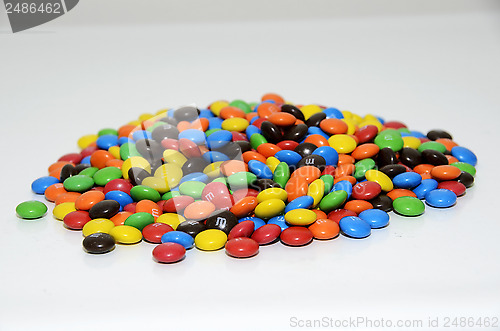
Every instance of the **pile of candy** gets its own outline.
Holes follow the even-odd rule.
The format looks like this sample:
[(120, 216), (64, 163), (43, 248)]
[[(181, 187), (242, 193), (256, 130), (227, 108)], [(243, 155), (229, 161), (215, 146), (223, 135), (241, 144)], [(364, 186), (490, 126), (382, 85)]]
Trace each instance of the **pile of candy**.
[[(314, 105), (292, 105), (276, 94), (265, 94), (259, 104), (249, 104), (241, 100), (213, 102), (207, 109), (200, 110), (193, 106), (161, 111), (157, 115), (143, 114), (135, 121), (114, 129), (103, 129), (96, 135), (83, 136), (78, 142), (81, 152), (64, 155), (48, 169), (50, 175), (34, 180), (32, 190), (55, 204), (53, 215), (69, 229), (83, 231), (83, 248), (90, 253), (105, 253), (114, 249), (117, 244), (136, 244), (142, 241), (158, 244), (152, 251), (157, 262), (169, 263), (183, 260), (187, 249), (194, 247), (207, 252), (224, 248), (229, 256), (241, 258), (257, 255), (260, 246), (280, 241), (288, 246), (303, 246), (315, 239), (323, 240), (337, 238), (339, 233), (352, 238), (366, 238), (373, 229), (385, 228), (389, 223), (389, 212), (393, 210), (402, 216), (419, 216), (425, 211), (424, 199), (429, 206), (441, 208), (453, 206), (466, 189), (473, 185), (477, 158), (469, 149), (459, 146), (446, 131), (434, 130), (424, 134), (410, 130), (401, 122), (387, 122), (372, 115), (361, 117), (348, 111)], [(38, 201), (27, 201), (17, 206), (18, 217), (29, 219), (41, 218), (47, 211), (46, 205)]]

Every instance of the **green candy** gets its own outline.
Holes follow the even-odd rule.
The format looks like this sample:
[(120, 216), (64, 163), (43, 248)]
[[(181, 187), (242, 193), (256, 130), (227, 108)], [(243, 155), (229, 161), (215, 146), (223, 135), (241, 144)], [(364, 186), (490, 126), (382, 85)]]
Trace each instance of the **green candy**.
[(425, 204), (419, 199), (414, 197), (406, 196), (401, 197), (397, 198), (393, 201), (393, 209), (399, 214), (405, 216), (418, 216), (424, 213), (425, 209)]
[(93, 177), (95, 184), (100, 186), (104, 186), (109, 182), (112, 180), (122, 178), (122, 172), (119, 168), (115, 167), (107, 167), (102, 169), (101, 169), (96, 172)]
[(251, 135), (250, 140), (251, 147), (256, 150), (258, 149), (256, 148), (262, 144), (267, 143), (267, 142), (266, 138), (262, 135), (257, 133), (255, 133)]
[(462, 171), (466, 172), (473, 176), (475, 176), (476, 172), (476, 168), (470, 164), (463, 162), (455, 162), (450, 165), (458, 168)]
[(90, 177), (85, 175), (77, 175), (69, 177), (63, 183), (64, 188), (68, 191), (75, 192), (83, 192), (87, 191), (91, 188), (92, 188), (94, 184), (94, 180)]
[(283, 188), (284, 188), (290, 177), (290, 170), (288, 164), (284, 162), (280, 162), (276, 167), (273, 176), (273, 181), (277, 183)]
[(161, 198), (160, 194), (155, 190), (152, 188), (142, 185), (137, 185), (130, 190), (130, 194), (134, 201), (147, 200), (152, 200), (150, 201), (158, 202)]
[(136, 156), (140, 156), (142, 155), (138, 152), (134, 143), (125, 143), (120, 146), (120, 158), (125, 161), (126, 160), (131, 157)]
[(418, 152), (422, 152), (429, 149), (438, 151), (442, 153), (445, 153), (446, 151), (446, 147), (442, 144), (438, 142), (432, 141), (422, 143), (418, 148)]
[(334, 185), (334, 177), (331, 175), (324, 175), (319, 178), (324, 182), (325, 185), (324, 194), (326, 194), (330, 192)]
[(179, 191), (171, 191), (164, 193), (162, 197), (160, 198), (163, 200), (168, 200), (174, 197), (179, 196), (181, 195)]
[(185, 195), (190, 196), (196, 199), (200, 199), (202, 194), (203, 189), (205, 188), (206, 184), (200, 181), (187, 181), (182, 183), (179, 187), (179, 191), (181, 195)]
[(84, 175), (89, 177), (93, 177), (95, 173), (99, 170), (97, 167), (90, 167), (85, 169), (80, 172), (79, 171), (79, 175)]
[(227, 178), (223, 177), (219, 177), (211, 181), (214, 182), (219, 182), (225, 184), (226, 186), (228, 185)]
[(396, 152), (402, 149), (404, 145), (404, 142), (399, 131), (392, 129), (387, 129), (380, 132), (375, 138), (374, 142), (380, 149), (388, 147), (389, 148)]
[(326, 195), (321, 201), (319, 205), (319, 208), (323, 211), (327, 213), (341, 206), (347, 199), (348, 195), (346, 191), (342, 190), (337, 190), (339, 191), (334, 191)]
[(110, 128), (103, 128), (105, 129), (101, 129), (98, 133), (98, 136), (109, 135), (114, 135), (118, 136), (118, 131), (114, 129)]
[(257, 176), (252, 173), (248, 172), (239, 172), (231, 175), (227, 178), (228, 183), (232, 190), (236, 190), (235, 189), (247, 187), (257, 180)]
[(370, 170), (375, 168), (376, 164), (374, 160), (370, 158), (366, 158), (355, 163), (355, 171), (353, 176), (359, 181), (360, 180), (364, 179), (366, 171)]
[(217, 128), (213, 128), (215, 129), (211, 129), (206, 131), (205, 132), (206, 137), (208, 137), (213, 133), (219, 131), (221, 131), (221, 129)]
[(16, 208), (16, 212), (18, 216), (24, 219), (36, 219), (41, 217), (44, 216), (48, 209), (46, 205), (39, 201), (33, 200), (31, 201), (26, 201), (19, 204)]
[(401, 133), (402, 132), (406, 133), (411, 134), (411, 131), (407, 128), (398, 128), (397, 131)]
[(144, 227), (145, 227), (150, 224), (154, 223), (154, 216), (151, 214), (144, 212), (138, 212), (140, 213), (135, 213), (131, 215), (124, 221), (124, 225), (126, 225), (134, 227), (142, 231)]
[(232, 101), (229, 105), (240, 109), (246, 113), (250, 113), (252, 110), (251, 106), (249, 104), (242, 100), (237, 99), (237, 100)]

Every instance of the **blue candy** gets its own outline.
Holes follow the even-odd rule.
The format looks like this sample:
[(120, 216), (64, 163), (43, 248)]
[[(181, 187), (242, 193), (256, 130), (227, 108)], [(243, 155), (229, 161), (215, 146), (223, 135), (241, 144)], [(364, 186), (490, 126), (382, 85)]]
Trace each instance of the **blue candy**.
[(422, 176), (419, 174), (415, 172), (406, 172), (399, 174), (393, 178), (393, 182), (397, 187), (406, 189), (413, 188), (419, 185), (422, 181)]
[(181, 245), (186, 249), (187, 249), (191, 248), (194, 244), (194, 238), (190, 235), (184, 232), (178, 231), (172, 231), (165, 233), (161, 238), (161, 242), (163, 243), (170, 242), (177, 243)]
[(289, 227), (286, 223), (283, 215), (279, 215), (272, 218), (266, 223), (269, 224), (274, 224), (279, 225), (282, 231)]
[(347, 199), (349, 199), (352, 193), (353, 187), (351, 183), (347, 180), (344, 180), (337, 182), (333, 187), (331, 191), (331, 192), (336, 191), (342, 190), (346, 192), (348, 196), (347, 195)]
[(371, 233), (371, 227), (369, 223), (362, 219), (358, 217), (354, 216), (346, 216), (341, 219), (339, 223), (340, 228), (343, 233), (348, 236), (354, 238), (363, 238), (368, 237)]
[(239, 223), (249, 220), (254, 222), (254, 231), (258, 229), (260, 227), (266, 224), (263, 220), (257, 217), (246, 217), (238, 220)]
[[(267, 179), (273, 179), (273, 174), (270, 168), (264, 163), (260, 161), (256, 160), (249, 160), (248, 165), (249, 171), (256, 175), (258, 178)], [(203, 156), (207, 154), (206, 152)]]
[(274, 155), (279, 161), (287, 163), (290, 166), (295, 166), (299, 163), (302, 158), (302, 156), (298, 153), (294, 151), (288, 150), (282, 150), (280, 151), (279, 151)]
[(413, 191), (416, 195), (418, 199), (424, 199), (427, 193), (431, 191), (436, 189), (438, 187), (438, 183), (436, 180), (432, 179), (425, 179), (423, 180), (422, 180), (421, 184), (414, 188)]
[(215, 116), (210, 110), (206, 109), (202, 110), (200, 110), (200, 112), (199, 117), (202, 118), (208, 118), (206, 119), (214, 118)]
[(103, 135), (97, 138), (96, 144), (99, 148), (107, 150), (111, 147), (113, 146), (117, 146), (119, 144), (118, 141), (118, 136), (110, 134), (108, 135)]
[(332, 165), (337, 166), (338, 160), (339, 159), (338, 152), (333, 148), (329, 146), (323, 146), (316, 148), (312, 153), (313, 155), (317, 155), (321, 156), (325, 159), (326, 163), (327, 166)]
[(203, 131), (195, 129), (188, 129), (179, 133), (179, 139), (180, 139), (184, 138), (192, 141), (198, 145), (201, 145), (205, 143), (205, 134)]
[(378, 209), (369, 209), (361, 212), (358, 216), (365, 221), (370, 225), (372, 229), (375, 229), (382, 228), (388, 225), (390, 219), (388, 213), (382, 210)]
[(209, 178), (207, 175), (201, 172), (196, 172), (186, 175), (181, 179), (180, 184), (181, 184), (186, 181), (198, 181), (206, 183), (208, 182)]
[(152, 139), (152, 133), (148, 131), (143, 130), (140, 130), (133, 132), (132, 137), (134, 141), (137, 141), (143, 139)]
[(37, 179), (33, 181), (31, 187), (34, 193), (39, 194), (44, 194), (45, 190), (50, 186), (52, 185), (60, 182), (57, 178), (50, 176), (45, 176)]
[(451, 207), (456, 203), (457, 197), (455, 193), (449, 190), (445, 189), (435, 189), (435, 190), (428, 192), (425, 197), (427, 204), (433, 207), (442, 208)]
[(289, 203), (286, 207), (284, 212), (286, 213), (292, 210), (297, 209), (308, 209), (313, 205), (314, 201), (313, 197), (306, 195), (307, 196), (303, 196), (296, 198)]
[(226, 161), (230, 160), (228, 156), (223, 153), (215, 151), (210, 151), (203, 154), (202, 157), (204, 160), (210, 163), (221, 161)]
[(249, 125), (246, 129), (245, 133), (246, 133), (248, 139), (250, 139), (251, 136), (256, 133), (261, 133), (261, 130), (257, 127), (253, 125)]
[(330, 118), (343, 119), (344, 117), (342, 113), (339, 109), (331, 107), (332, 108), (327, 108), (323, 110), (323, 114), (324, 112), (326, 114), (326, 118)]
[(208, 118), (209, 124), (208, 129), (221, 129), (222, 122), (224, 121), (224, 120), (218, 117)]
[(329, 140), (330, 136), (322, 130), (320, 128), (311, 126), (311, 127), (308, 128), (308, 135), (310, 135), (317, 134), (322, 136)]
[(112, 200), (117, 201), (120, 205), (120, 211), (127, 205), (134, 202), (131, 196), (128, 194), (122, 191), (115, 190), (113, 191), (109, 191), (109, 192), (105, 194), (105, 199), (108, 200)]
[(80, 164), (91, 165), (90, 158), (91, 160), (91, 156), (90, 155), (85, 157), (80, 161)]
[(214, 132), (207, 137), (207, 144), (208, 148), (212, 149), (216, 149), (221, 147), (229, 143), (232, 139), (232, 133), (229, 131), (225, 130), (222, 130)]
[(473, 166), (477, 166), (477, 157), (473, 152), (468, 149), (464, 147), (458, 146), (456, 146), (452, 148), (451, 152), (452, 156), (453, 156), (458, 159), (458, 161), (467, 163)]
[(134, 140), (133, 140), (128, 137), (120, 137), (118, 140), (118, 145), (120, 146), (126, 143), (134, 143)]

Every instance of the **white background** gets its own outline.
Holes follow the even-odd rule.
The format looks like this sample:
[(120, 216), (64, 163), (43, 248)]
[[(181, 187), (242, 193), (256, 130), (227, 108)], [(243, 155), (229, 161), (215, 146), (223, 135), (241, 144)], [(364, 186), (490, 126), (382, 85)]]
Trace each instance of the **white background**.
[[(290, 318), (306, 319), (367, 317), (373, 320), (422, 320), (425, 330), (429, 319), (438, 317), (442, 328), (445, 317), (500, 317), (500, 253), (498, 205), (498, 135), (500, 95), (500, 7), (493, 1), (383, 1), (237, 2), (109, 1), (85, 0), (63, 17), (42, 26), (12, 35), (5, 12), (0, 9), (1, 212), (0, 227), (0, 330), (89, 330), (98, 329), (223, 330), (248, 329), (291, 330)], [(46, 174), (47, 167), (63, 154), (77, 151), (76, 139), (105, 127), (117, 128), (141, 114), (191, 103), (204, 107), (217, 99), (257, 101), (265, 92), (276, 92), (297, 103), (319, 103), (362, 114), (373, 113), (390, 120), (402, 120), (412, 129), (426, 131), (437, 127), (450, 131), (457, 142), (475, 151), (479, 159), (477, 182), (454, 207), (446, 210), (427, 209), (423, 217), (403, 218), (391, 214), (391, 224), (362, 241), (340, 237), (332, 241), (315, 242), (304, 248), (292, 248), (277, 244), (262, 248), (258, 256), (244, 261), (228, 258), (223, 251), (208, 253), (190, 250), (182, 264), (162, 265), (151, 261), (152, 245), (119, 246), (109, 254), (98, 256), (83, 253), (80, 233), (67, 230), (49, 214), (39, 221), (22, 221), (15, 216), (15, 206), (24, 200), (44, 198), (29, 191), (33, 179)]]

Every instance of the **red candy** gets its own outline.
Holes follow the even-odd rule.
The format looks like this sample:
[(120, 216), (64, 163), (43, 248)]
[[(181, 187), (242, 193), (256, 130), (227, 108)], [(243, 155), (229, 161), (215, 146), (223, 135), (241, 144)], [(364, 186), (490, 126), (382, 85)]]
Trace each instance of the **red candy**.
[(218, 182), (211, 182), (205, 186), (202, 192), (202, 199), (213, 203), (217, 209), (225, 209), (229, 210), (234, 204), (233, 198), (225, 184)]
[(260, 245), (263, 245), (268, 244), (273, 242), (279, 237), (281, 233), (281, 227), (275, 224), (267, 224), (260, 227), (256, 230), (254, 232), (251, 237), (254, 240)]
[(352, 194), (352, 198), (362, 200), (370, 200), (378, 196), (381, 192), (381, 185), (376, 182), (371, 181), (367, 181), (365, 182), (361, 182), (357, 184), (353, 187)]
[(164, 234), (168, 232), (173, 231), (173, 229), (170, 225), (163, 223), (152, 223), (143, 228), (142, 232), (144, 240), (148, 241), (148, 242), (160, 244), (161, 242), (161, 238)]
[(120, 191), (126, 193), (130, 195), (130, 191), (133, 187), (133, 186), (128, 180), (122, 179), (114, 179), (110, 181), (104, 186), (104, 194), (105, 194), (111, 191)]
[(358, 215), (354, 212), (350, 210), (342, 209), (337, 209), (332, 211), (328, 214), (327, 218), (338, 223), (339, 223), (341, 218), (348, 216), (356, 216)]
[(455, 181), (444, 181), (439, 183), (437, 188), (440, 189), (445, 189), (449, 190), (453, 192), (458, 196), (456, 197), (463, 195), (466, 191), (466, 189), (465, 185), (459, 182)]
[(302, 246), (306, 245), (311, 242), (313, 238), (313, 234), (308, 228), (296, 226), (294, 226), (286, 229), (281, 233), (280, 238), (283, 243), (290, 246)]
[(88, 212), (84, 211), (74, 211), (69, 213), (64, 217), (63, 221), (65, 226), (70, 229), (75, 230), (82, 230), (84, 225), (88, 222), (92, 220), (91, 219)]
[(172, 263), (177, 262), (181, 260), (185, 257), (185, 252), (186, 252), (185, 248), (181, 245), (176, 243), (171, 242), (167, 242), (154, 247), (152, 254), (155, 260), (161, 263)]
[(194, 197), (188, 196), (177, 196), (170, 199), (163, 203), (163, 210), (164, 212), (175, 213), (182, 213), (182, 212), (187, 206), (195, 201)]
[(253, 221), (249, 220), (240, 223), (233, 227), (230, 232), (228, 236), (228, 239), (243, 237), (249, 237), (252, 235), (255, 226)]
[(355, 132), (355, 136), (358, 140), (360, 144), (368, 142), (374, 139), (378, 133), (378, 128), (374, 125), (367, 125), (360, 128)]
[(254, 256), (258, 253), (259, 249), (259, 244), (254, 240), (250, 238), (244, 237), (239, 237), (228, 240), (225, 246), (226, 252), (228, 255), (237, 258), (246, 258)]

